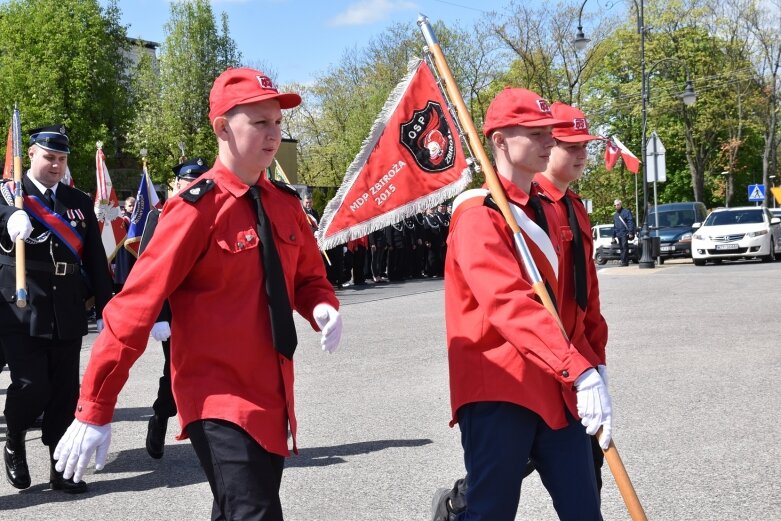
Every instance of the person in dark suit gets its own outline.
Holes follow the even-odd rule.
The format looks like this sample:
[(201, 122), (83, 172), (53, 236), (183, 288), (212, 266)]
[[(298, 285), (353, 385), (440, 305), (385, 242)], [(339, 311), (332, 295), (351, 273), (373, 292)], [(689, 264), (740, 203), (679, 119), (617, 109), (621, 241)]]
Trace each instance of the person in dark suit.
[[(163, 374), (159, 380), (158, 392), (157, 397), (152, 406), (154, 412), (147, 425), (146, 447), (148, 454), (155, 459), (163, 458), (168, 420), (177, 414), (177, 408), (173, 395), (171, 385), (170, 356), (171, 316), (170, 306), (166, 300), (158, 318), (151, 330), (151, 336), (156, 340), (162, 343), (164, 358)], [(175, 193), (181, 192), (201, 175), (209, 170), (209, 166), (204, 159), (197, 157), (174, 166), (172, 170), (176, 176), (175, 187)], [(154, 234), (161, 212), (155, 208), (151, 208), (144, 227), (139, 248), (139, 255), (141, 255)]]
[(630, 210), (623, 207), (621, 199), (615, 199), (614, 206), (616, 211), (613, 217), (614, 222), (613, 235), (613, 242), (619, 244), (621, 252), (621, 266), (629, 266), (628, 249), (628, 242), (634, 239), (635, 229), (635, 223)]
[[(32, 164), (23, 179), (24, 210), (14, 208), (12, 180), (2, 184), (0, 202), (0, 291), (3, 297), (0, 306), (0, 345), (10, 369), (11, 381), (7, 391), (5, 410), (7, 430), (4, 458), (7, 481), (17, 489), (30, 487), (31, 479), (26, 459), (25, 434), (43, 412), (42, 440), (52, 454), (59, 440), (73, 420), (79, 391), (79, 360), (82, 338), (88, 331), (86, 301), (94, 296), (98, 320), (98, 330), (102, 329), (102, 312), (112, 293), (112, 282), (92, 202), (85, 193), (60, 182), (66, 171), (70, 140), (63, 125), (34, 129), (30, 135), (28, 155)], [(15, 303), (15, 240), (25, 240), (27, 305), (21, 309)], [(52, 459), (50, 478), (51, 488), (71, 493), (86, 492), (86, 484), (64, 479), (55, 469)]]

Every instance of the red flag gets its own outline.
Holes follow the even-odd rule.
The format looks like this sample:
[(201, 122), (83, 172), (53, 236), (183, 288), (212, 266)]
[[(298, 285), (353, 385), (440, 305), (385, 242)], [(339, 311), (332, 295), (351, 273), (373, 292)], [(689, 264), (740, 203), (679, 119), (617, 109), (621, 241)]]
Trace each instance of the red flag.
[(606, 149), (606, 153), (605, 157), (607, 170), (611, 170), (617, 159), (617, 155), (614, 160), (611, 156), (612, 163), (609, 163), (608, 159), (608, 155), (610, 148), (610, 143), (614, 147), (615, 151), (609, 153), (614, 154), (620, 154), (621, 158), (622, 158), (627, 169), (633, 173), (637, 174), (639, 170), (640, 161), (616, 136), (612, 136), (608, 141), (608, 146)]
[(71, 187), (75, 187), (75, 182), (73, 178), (69, 168), (66, 165), (66, 170), (62, 180), (60, 181), (64, 184), (66, 184)]
[(610, 171), (614, 168), (615, 164), (619, 158), (620, 154), (620, 149), (616, 146), (611, 137), (606, 141), (605, 154), (605, 164), (606, 170)]
[(124, 223), (120, 213), (118, 199), (112, 185), (102, 149), (98, 148), (96, 155), (96, 167), (97, 185), (95, 203), (95, 211), (98, 221), (101, 239), (108, 259), (113, 259), (117, 251), (123, 244), (126, 234)]
[(419, 60), (410, 64), (409, 73), (391, 93), (362, 148), (349, 168), (336, 195), (326, 207), (317, 232), (320, 248), (325, 250), (402, 220), (461, 192), (471, 180), (471, 175), (457, 129), (444, 98), (429, 67), (425, 62)]
[(2, 175), (3, 179), (13, 179), (13, 140), (12, 125), (9, 126), (7, 141), (5, 161)]

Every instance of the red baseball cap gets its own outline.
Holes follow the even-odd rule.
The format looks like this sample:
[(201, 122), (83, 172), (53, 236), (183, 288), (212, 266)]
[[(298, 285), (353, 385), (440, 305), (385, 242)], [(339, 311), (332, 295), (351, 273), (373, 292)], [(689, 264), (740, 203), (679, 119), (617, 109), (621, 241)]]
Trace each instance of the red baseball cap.
[(274, 99), (278, 100), (282, 109), (289, 109), (298, 106), (301, 102), (301, 97), (294, 93), (279, 93), (270, 78), (260, 71), (250, 68), (229, 68), (215, 79), (209, 98), (210, 111), (209, 116), (210, 121), (224, 114), (237, 105), (245, 104)]
[(534, 127), (550, 126), (563, 127), (572, 126), (573, 122), (553, 117), (548, 102), (537, 94), (527, 89), (507, 87), (494, 98), (487, 110), (483, 127), (484, 136), (488, 137), (495, 130), (502, 128), (515, 126)]
[(556, 102), (551, 105), (551, 111), (553, 116), (559, 119), (567, 120), (572, 122), (572, 126), (555, 128), (552, 133), (554, 138), (560, 141), (571, 143), (577, 143), (603, 139), (602, 137), (589, 134), (588, 122), (583, 112), (576, 108), (561, 102)]

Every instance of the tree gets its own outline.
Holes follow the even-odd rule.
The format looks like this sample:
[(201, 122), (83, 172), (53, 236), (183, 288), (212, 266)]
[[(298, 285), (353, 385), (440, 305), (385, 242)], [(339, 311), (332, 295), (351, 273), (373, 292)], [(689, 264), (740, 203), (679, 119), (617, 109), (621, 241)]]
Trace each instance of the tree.
[(166, 37), (161, 50), (158, 78), (149, 59), (140, 60), (133, 79), (133, 96), (136, 106), (136, 114), (127, 139), (134, 152), (142, 148), (147, 148), (150, 173), (156, 181), (166, 182), (172, 177), (171, 166), (179, 162), (180, 154), (179, 143), (183, 143), (187, 156), (216, 157), (216, 144), (209, 119), (209, 92), (216, 77), (228, 67), (240, 65), (240, 54), (228, 33), (227, 17), (223, 13), (219, 31), (210, 3), (206, 0), (171, 2), (170, 17), (165, 27)]
[(23, 132), (38, 126), (64, 123), (68, 129), (72, 147), (69, 164), (77, 186), (85, 190), (93, 190), (95, 185), (94, 143), (99, 140), (105, 142), (107, 155), (119, 146), (130, 115), (127, 86), (125, 51), (127, 47), (125, 29), (119, 23), (120, 12), (115, 0), (111, 0), (106, 8), (101, 8), (97, 0), (12, 0), (0, 6), (0, 90), (1, 109), (0, 124), (7, 129), (14, 103), (18, 103), (22, 119)]

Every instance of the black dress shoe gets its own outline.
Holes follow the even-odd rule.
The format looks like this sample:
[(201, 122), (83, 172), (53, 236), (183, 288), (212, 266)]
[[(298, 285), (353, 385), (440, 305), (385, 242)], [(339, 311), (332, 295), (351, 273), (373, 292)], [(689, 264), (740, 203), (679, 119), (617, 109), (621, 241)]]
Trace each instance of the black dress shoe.
[(86, 482), (82, 481), (78, 482), (79, 483), (74, 482), (72, 478), (65, 479), (62, 472), (58, 472), (55, 468), (55, 462), (51, 461), (50, 482), (50, 486), (52, 490), (61, 490), (66, 493), (73, 494), (78, 494), (86, 492), (88, 489)]
[(146, 448), (149, 455), (155, 459), (160, 459), (163, 457), (165, 444), (165, 438), (167, 427), (167, 418), (161, 418), (154, 414), (149, 420), (146, 441)]
[(9, 441), (6, 442), (4, 449), (4, 457), (7, 481), (14, 487), (18, 489), (25, 489), (31, 486), (31, 480), (26, 459), (26, 452), (23, 440), (20, 446)]

